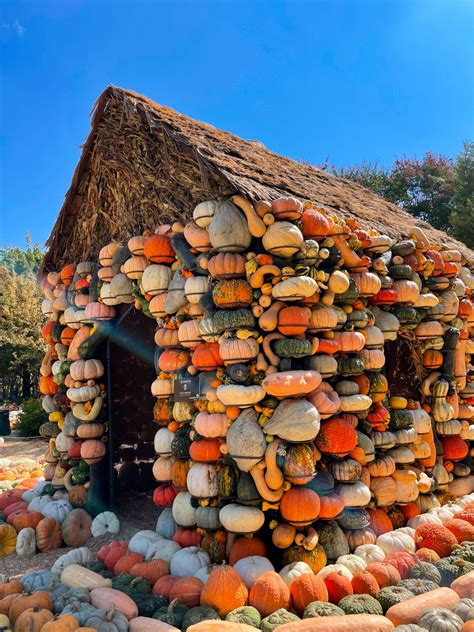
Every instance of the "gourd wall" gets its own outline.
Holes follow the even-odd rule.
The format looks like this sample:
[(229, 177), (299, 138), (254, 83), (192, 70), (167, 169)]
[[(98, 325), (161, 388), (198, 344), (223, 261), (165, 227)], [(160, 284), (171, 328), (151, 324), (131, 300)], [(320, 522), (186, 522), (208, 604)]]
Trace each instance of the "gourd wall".
[[(117, 304), (132, 305), (156, 321), (155, 379), (150, 386), (155, 402), (152, 413), (155, 424), (153, 475), (158, 483), (153, 499), (158, 506), (170, 506), (179, 529), (194, 531), (213, 562), (227, 558), (239, 535), (254, 536), (241, 541), (248, 554), (279, 553), (281, 564), (301, 560), (318, 570), (332, 559), (433, 508), (474, 490), (472, 467), (474, 432), (474, 384), (469, 357), (474, 347), (473, 275), (459, 252), (429, 243), (419, 228), (397, 242), (293, 198), (254, 204), (236, 195), (230, 200), (206, 201), (196, 207), (192, 223), (158, 227), (155, 232), (133, 237), (125, 244), (107, 244), (101, 250), (99, 262), (74, 263), (43, 279), (45, 324), (44, 335), (50, 347), (42, 366), (41, 388), (51, 420), (43, 432), (52, 437), (49, 453), (51, 478), (58, 484), (77, 485), (78, 476), (66, 474), (73, 468), (87, 481), (87, 464), (105, 457), (99, 436), (84, 440), (89, 428), (106, 419), (104, 368), (71, 363), (92, 362), (97, 345), (109, 335)], [(179, 401), (185, 378), (195, 378), (195, 399)], [(69, 412), (70, 443), (57, 435)]]

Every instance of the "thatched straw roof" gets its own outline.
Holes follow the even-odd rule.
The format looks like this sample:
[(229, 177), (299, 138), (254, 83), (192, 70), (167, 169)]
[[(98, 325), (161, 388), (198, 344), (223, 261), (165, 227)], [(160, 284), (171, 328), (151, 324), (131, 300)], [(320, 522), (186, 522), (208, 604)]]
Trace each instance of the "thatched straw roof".
[(283, 195), (291, 195), (308, 200), (346, 216), (356, 217), (365, 228), (375, 228), (394, 236), (402, 236), (414, 224), (423, 228), (433, 241), (462, 249), (469, 259), (474, 255), (467, 247), (355, 183), (332, 176), (314, 167), (299, 163), (271, 152), (259, 143), (244, 140), (234, 135), (189, 118), (133, 92), (110, 85), (100, 96), (93, 109), (91, 131), (86, 141), (69, 190), (47, 243), (48, 250), (44, 262), (44, 269), (55, 269), (67, 262), (96, 258), (101, 247), (113, 239), (125, 239), (170, 220), (189, 219), (196, 204), (202, 201), (239, 192), (253, 200), (274, 199)]

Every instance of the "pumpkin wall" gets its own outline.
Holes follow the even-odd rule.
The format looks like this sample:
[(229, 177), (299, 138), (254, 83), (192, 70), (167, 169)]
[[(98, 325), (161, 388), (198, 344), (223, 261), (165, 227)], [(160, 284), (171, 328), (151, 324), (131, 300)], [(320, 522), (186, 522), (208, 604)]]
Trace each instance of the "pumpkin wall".
[[(429, 242), (418, 227), (397, 242), (292, 197), (252, 204), (239, 195), (227, 200), (202, 202), (195, 208), (192, 222), (158, 227), (155, 232), (133, 237), (125, 244), (107, 244), (100, 252), (100, 267), (84, 261), (43, 279), (45, 332), (50, 348), (42, 367), (44, 404), (53, 417), (47, 431), (56, 434), (55, 422), (73, 401), (72, 414), (80, 413), (76, 433), (98, 424), (104, 389), (101, 370), (77, 374), (73, 363), (94, 357), (95, 339), (108, 336), (107, 322), (115, 317), (115, 305), (132, 304), (155, 324), (155, 378), (152, 383), (156, 488), (153, 501), (160, 506), (170, 506), (178, 528), (197, 530), (212, 561), (262, 553), (271, 546), (279, 553), (281, 565), (304, 560), (315, 572), (334, 559), (396, 527), (403, 527), (409, 518), (474, 490), (471, 468), (474, 451), (474, 384), (470, 355), (474, 349), (474, 312), (471, 298), (474, 276), (460, 253)], [(141, 399), (133, 379), (122, 397)], [(98, 459), (97, 439), (83, 451)]]

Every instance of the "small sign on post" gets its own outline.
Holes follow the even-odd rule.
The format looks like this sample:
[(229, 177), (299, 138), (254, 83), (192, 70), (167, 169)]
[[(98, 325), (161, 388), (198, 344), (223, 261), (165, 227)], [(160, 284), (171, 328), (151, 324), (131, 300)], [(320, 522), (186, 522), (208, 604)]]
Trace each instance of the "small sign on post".
[(176, 376), (174, 380), (174, 402), (186, 402), (198, 400), (200, 391), (199, 386), (199, 377), (197, 376), (184, 377), (180, 376)]

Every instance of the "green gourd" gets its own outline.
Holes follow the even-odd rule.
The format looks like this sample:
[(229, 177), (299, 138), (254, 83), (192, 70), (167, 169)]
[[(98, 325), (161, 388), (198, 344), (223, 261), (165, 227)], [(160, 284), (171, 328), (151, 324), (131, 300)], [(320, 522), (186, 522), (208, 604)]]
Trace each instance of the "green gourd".
[(191, 608), (185, 614), (183, 618), (182, 627), (182, 631), (186, 632), (188, 628), (202, 621), (209, 620), (221, 620), (218, 614), (213, 608), (206, 606), (201, 606), (199, 607)]
[(163, 606), (157, 609), (152, 616), (152, 618), (169, 624), (170, 625), (179, 628), (182, 626), (184, 617), (189, 610), (187, 606), (178, 603), (176, 599), (167, 606)]
[(358, 300), (359, 296), (359, 292), (355, 282), (352, 278), (350, 281), (349, 288), (343, 293), (335, 293), (334, 303), (341, 305), (352, 305)]
[(218, 496), (221, 498), (235, 498), (237, 494), (237, 488), (239, 475), (237, 469), (231, 465), (224, 465), (218, 469), (217, 478)]
[(358, 594), (354, 595), (349, 595), (342, 598), (337, 605), (347, 614), (368, 614), (383, 615), (383, 610), (381, 604), (374, 598), (367, 594)]
[(260, 630), (263, 632), (271, 632), (281, 626), (287, 623), (292, 623), (300, 620), (300, 618), (295, 614), (289, 612), (282, 608), (277, 610), (270, 615), (266, 617), (261, 621), (260, 626)]
[(390, 413), (390, 417), (389, 430), (397, 430), (407, 428), (413, 426), (413, 419), (411, 415), (409, 410), (392, 410)]
[(398, 265), (393, 265), (389, 267), (389, 276), (396, 280), (399, 279), (404, 279), (411, 280), (413, 276), (413, 272), (412, 268), (408, 265), (404, 264), (400, 264)]
[(364, 372), (365, 367), (363, 361), (358, 357), (343, 357), (338, 360), (338, 371), (340, 375), (345, 376), (358, 375)]
[(180, 458), (189, 458), (189, 449), (192, 442), (190, 435), (190, 430), (188, 426), (184, 425), (176, 431), (175, 436), (172, 441), (171, 446), (171, 453), (173, 457)]
[(416, 309), (407, 306), (401, 305), (394, 305), (390, 310), (392, 314), (396, 316), (400, 323), (408, 325), (418, 323), (419, 317)]
[(335, 560), (339, 557), (350, 553), (348, 542), (342, 530), (336, 521), (329, 521), (323, 524), (317, 529), (319, 534), (319, 545), (321, 545), (325, 552), (326, 556), (329, 560)]
[(257, 504), (261, 501), (261, 497), (257, 489), (253, 479), (249, 473), (245, 472), (240, 472), (238, 481), (237, 486), (237, 496), (240, 502), (244, 504), (250, 505)]
[(461, 558), (458, 558), (451, 556), (436, 561), (435, 565), (441, 576), (440, 586), (449, 587), (453, 582), (456, 579), (469, 572), (474, 571), (474, 563), (465, 560)]
[(280, 357), (287, 357), (296, 358), (310, 355), (312, 350), (312, 345), (310, 341), (305, 339), (302, 340), (290, 338), (280, 339), (275, 341), (274, 348), (276, 355)]
[(236, 609), (227, 614), (225, 620), (228, 621), (249, 625), (259, 629), (261, 622), (261, 616), (257, 609), (251, 606), (244, 606)]
[(124, 589), (122, 592), (129, 595), (137, 605), (139, 616), (152, 617), (155, 612), (160, 608), (166, 605), (166, 600), (163, 596), (159, 595), (145, 594), (137, 593), (132, 589)]
[(416, 596), (417, 595), (437, 589), (439, 586), (438, 584), (432, 581), (425, 579), (406, 579), (401, 581), (398, 585), (408, 589), (410, 591)]
[(345, 612), (340, 608), (332, 603), (320, 601), (314, 601), (309, 604), (305, 609), (303, 615), (303, 619), (308, 618), (320, 617), (329, 616), (340, 616), (345, 615)]
[(143, 578), (135, 576), (130, 573), (124, 573), (112, 579), (112, 588), (122, 591), (127, 591), (137, 594), (151, 594), (151, 587), (150, 582)]
[(254, 329), (255, 325), (255, 319), (251, 311), (247, 309), (238, 309), (236, 310), (218, 310), (213, 316), (213, 323), (217, 333), (222, 333), (228, 330), (243, 329)]
[(403, 601), (411, 598), (416, 595), (405, 587), (395, 586), (387, 586), (389, 587), (382, 588), (377, 594), (375, 598), (379, 602), (383, 609), (384, 613), (392, 606)]
[(435, 565), (428, 562), (419, 561), (410, 571), (408, 575), (409, 579), (421, 579), (431, 581), (439, 586), (441, 581), (441, 576), (440, 572)]

